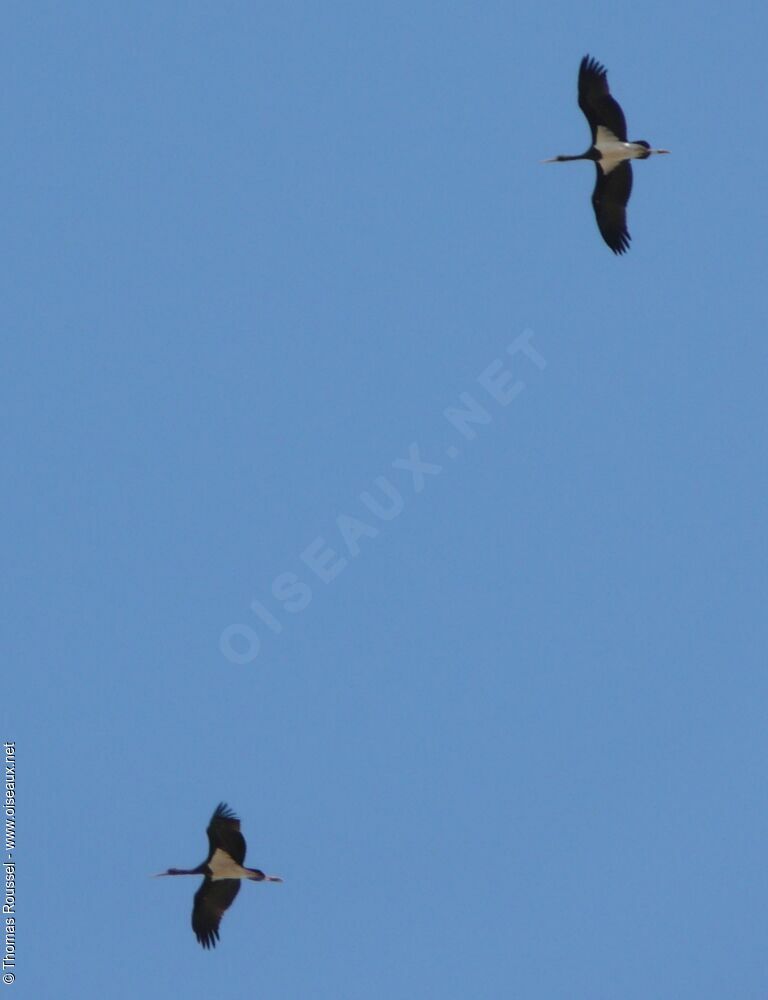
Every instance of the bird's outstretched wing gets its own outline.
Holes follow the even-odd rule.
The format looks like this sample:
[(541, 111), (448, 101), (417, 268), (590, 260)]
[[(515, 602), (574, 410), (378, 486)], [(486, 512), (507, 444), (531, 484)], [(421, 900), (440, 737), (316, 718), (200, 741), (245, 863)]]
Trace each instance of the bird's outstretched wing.
[(584, 56), (580, 65), (578, 83), (578, 102), (590, 125), (593, 145), (596, 141), (596, 130), (599, 125), (605, 126), (622, 142), (627, 142), (627, 128), (625, 118), (621, 107), (611, 95), (607, 79), (607, 71), (599, 62), (589, 56)]
[(207, 830), (211, 856), (216, 849), (224, 850), (237, 864), (243, 865), (246, 852), (246, 842), (240, 831), (240, 822), (233, 811), (227, 807), (225, 803), (219, 803), (212, 817)]
[(597, 179), (592, 198), (597, 224), (605, 242), (615, 254), (623, 254), (628, 250), (631, 238), (626, 225), (626, 206), (631, 195), (633, 176), (630, 163), (627, 159), (619, 164), (606, 174), (602, 172), (599, 162), (596, 163)]
[(240, 889), (240, 881), (235, 879), (228, 879), (213, 881), (207, 876), (195, 895), (192, 916), (192, 927), (197, 939), (205, 949), (215, 947), (219, 934), (218, 928), (223, 915), (235, 899)]

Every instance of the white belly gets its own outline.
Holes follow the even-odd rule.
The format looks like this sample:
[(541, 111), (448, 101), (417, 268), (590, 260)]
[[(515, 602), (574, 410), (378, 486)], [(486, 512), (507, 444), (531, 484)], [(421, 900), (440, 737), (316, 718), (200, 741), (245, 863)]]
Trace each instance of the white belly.
[(595, 145), (602, 157), (598, 162), (603, 173), (607, 174), (623, 161), (645, 155), (647, 151), (643, 147), (633, 143), (620, 141), (610, 130), (603, 126), (598, 126)]
[(237, 863), (227, 854), (217, 848), (208, 864), (211, 871), (211, 879), (214, 881), (224, 879), (236, 879), (249, 878), (251, 873)]

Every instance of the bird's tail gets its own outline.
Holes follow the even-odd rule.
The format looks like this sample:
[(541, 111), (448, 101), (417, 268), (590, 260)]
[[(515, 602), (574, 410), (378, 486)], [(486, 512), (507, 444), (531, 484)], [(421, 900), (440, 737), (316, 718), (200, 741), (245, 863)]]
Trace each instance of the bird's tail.
[(251, 869), (251, 874), (248, 876), (250, 880), (259, 881), (268, 881), (281, 883), (283, 881), (281, 877), (266, 874), (259, 870), (255, 870)]

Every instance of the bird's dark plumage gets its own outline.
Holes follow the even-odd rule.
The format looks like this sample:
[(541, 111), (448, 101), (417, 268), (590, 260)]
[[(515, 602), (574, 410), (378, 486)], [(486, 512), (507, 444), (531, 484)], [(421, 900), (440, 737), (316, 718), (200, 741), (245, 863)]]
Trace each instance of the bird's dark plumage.
[(596, 60), (586, 55), (581, 61), (578, 80), (578, 102), (589, 123), (592, 133), (592, 144), (596, 143), (596, 130), (598, 125), (606, 126), (621, 142), (627, 142), (627, 128), (624, 114), (620, 106), (610, 94), (606, 69)]
[(219, 937), (219, 927), (222, 917), (238, 894), (241, 880), (282, 882), (281, 877), (269, 875), (258, 869), (245, 867), (246, 842), (240, 831), (240, 822), (235, 813), (221, 802), (214, 812), (207, 828), (209, 852), (205, 861), (194, 869), (170, 869), (160, 874), (173, 876), (186, 875), (203, 875), (203, 881), (195, 894), (192, 915), (192, 925), (196, 938), (205, 949), (214, 948)]
[[(192, 916), (192, 926), (197, 939), (204, 948), (215, 947), (219, 934), (218, 930), (222, 916), (236, 898), (240, 888), (240, 881), (232, 879), (214, 881), (207, 875), (195, 895)], [(232, 810), (224, 803), (220, 803), (212, 816), (207, 829), (207, 835), (209, 843), (209, 861), (217, 849), (223, 850), (236, 862), (241, 865), (245, 862), (246, 842), (240, 831), (240, 821)]]
[(210, 877), (206, 877), (195, 895), (192, 916), (192, 927), (197, 939), (205, 949), (214, 947), (219, 938), (219, 927), (222, 916), (235, 899), (240, 889), (240, 881), (233, 879), (227, 879), (214, 882)]
[(223, 850), (239, 864), (243, 864), (246, 851), (246, 842), (240, 831), (240, 821), (232, 810), (223, 803), (219, 803), (214, 813), (207, 829), (210, 851), (209, 858), (218, 847)]
[(597, 224), (604, 241), (615, 254), (623, 254), (629, 249), (630, 239), (626, 221), (626, 207), (632, 191), (633, 179), (631, 159), (648, 159), (653, 154), (668, 153), (663, 149), (654, 149), (644, 140), (628, 141), (625, 116), (620, 106), (610, 93), (605, 66), (588, 55), (581, 60), (578, 77), (578, 103), (590, 126), (592, 141), (590, 148), (580, 156), (562, 155), (544, 162), (559, 162), (579, 160), (591, 160), (595, 163), (597, 176), (592, 201)]
[(632, 168), (629, 160), (625, 160), (607, 174), (603, 174), (599, 164), (595, 163), (597, 176), (595, 188), (591, 197), (599, 230), (605, 242), (615, 254), (624, 254), (629, 248), (631, 238), (626, 224), (626, 207), (631, 193), (633, 180)]

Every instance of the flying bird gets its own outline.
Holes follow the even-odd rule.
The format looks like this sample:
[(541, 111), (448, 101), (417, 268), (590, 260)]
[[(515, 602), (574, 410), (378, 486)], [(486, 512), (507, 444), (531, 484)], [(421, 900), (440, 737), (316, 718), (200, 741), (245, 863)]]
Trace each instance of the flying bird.
[(192, 917), (192, 927), (198, 941), (206, 949), (214, 947), (219, 937), (219, 925), (222, 917), (238, 894), (241, 880), (283, 882), (280, 877), (265, 874), (262, 870), (248, 868), (243, 866), (246, 850), (246, 842), (240, 831), (240, 820), (224, 803), (220, 803), (214, 812), (207, 829), (209, 852), (205, 861), (191, 870), (169, 869), (158, 876), (203, 875), (204, 879), (194, 898)]
[(578, 103), (589, 123), (592, 135), (592, 145), (585, 153), (575, 156), (562, 155), (542, 162), (561, 162), (577, 160), (593, 160), (596, 166), (597, 178), (592, 198), (597, 224), (605, 242), (615, 254), (623, 254), (629, 247), (630, 237), (626, 222), (626, 207), (630, 197), (633, 179), (630, 159), (646, 159), (652, 155), (670, 153), (665, 149), (654, 149), (644, 140), (627, 141), (627, 129), (624, 114), (620, 106), (610, 93), (606, 68), (589, 56), (585, 56), (580, 63), (578, 82)]

